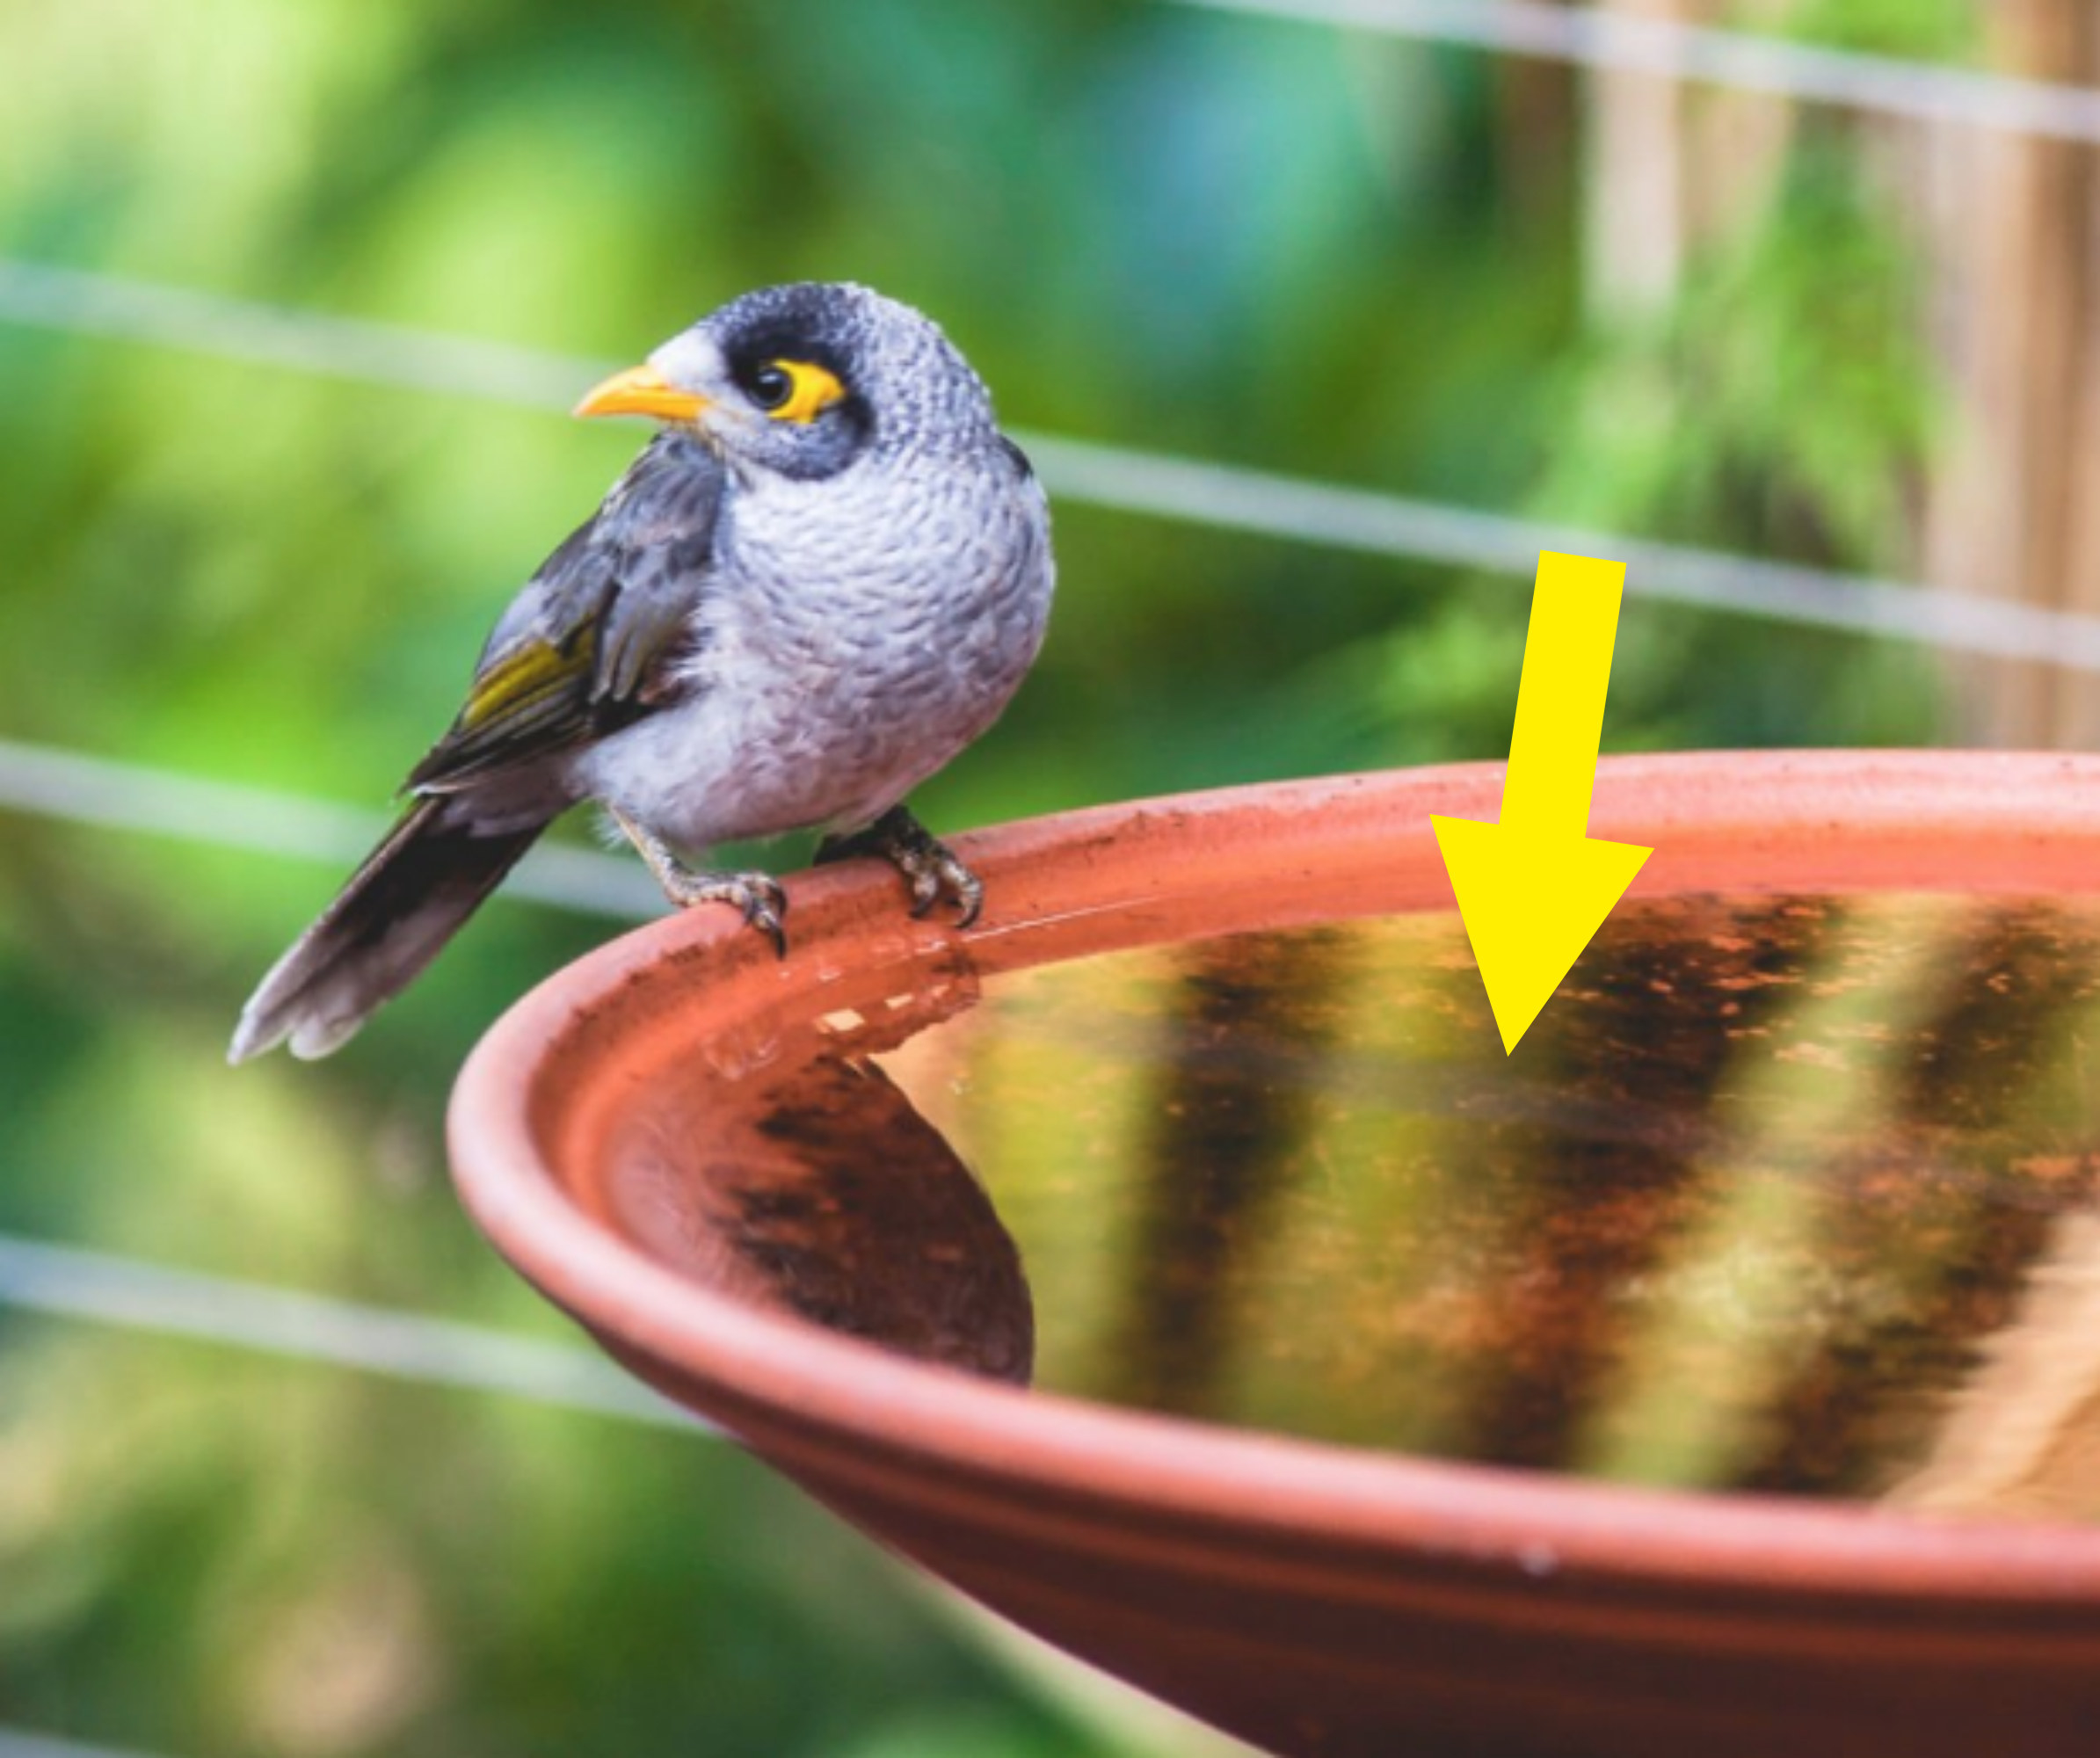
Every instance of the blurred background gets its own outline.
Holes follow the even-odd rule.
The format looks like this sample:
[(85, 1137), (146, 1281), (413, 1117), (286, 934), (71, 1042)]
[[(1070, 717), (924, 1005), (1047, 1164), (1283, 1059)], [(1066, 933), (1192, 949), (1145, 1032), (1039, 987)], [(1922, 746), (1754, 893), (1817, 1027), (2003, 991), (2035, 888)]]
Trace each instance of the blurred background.
[(1505, 753), (1536, 551), (1547, 543), (1631, 562), (1606, 747), (1931, 743), (2089, 746), (2100, 732), (2100, 498), (2086, 492), (2100, 443), (2100, 26), (2080, 0), (1615, 0), (1578, 11), (1493, 0), (19, 0), (0, 11), (0, 1758), (275, 1754), (1154, 1754), (1214, 1750), (974, 1622), (743, 1457), (625, 1388), (478, 1243), (445, 1184), (440, 1115), (453, 1071), (508, 999), (650, 906), (650, 888), (578, 825), (347, 1051), (324, 1064), (222, 1065), (238, 1003), (383, 822), (391, 788), (450, 716), (483, 634), (510, 592), (602, 492), (642, 436), (562, 418), (583, 388), (740, 290), (795, 277), (863, 279), (938, 316), (985, 375), (1054, 491), (1063, 585), (1048, 652), (1006, 722), (916, 802), (938, 830), (1177, 788)]

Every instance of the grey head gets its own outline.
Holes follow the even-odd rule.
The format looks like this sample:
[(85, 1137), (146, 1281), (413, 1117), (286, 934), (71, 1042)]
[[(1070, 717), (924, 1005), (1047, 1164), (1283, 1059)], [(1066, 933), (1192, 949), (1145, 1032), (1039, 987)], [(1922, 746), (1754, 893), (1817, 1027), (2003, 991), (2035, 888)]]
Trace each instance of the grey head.
[(991, 445), (998, 438), (989, 396), (980, 380), (934, 322), (908, 306), (854, 284), (804, 282), (759, 289), (724, 305), (652, 352), (646, 366), (599, 388), (579, 413), (644, 413), (696, 432), (738, 475), (759, 470), (804, 481), (832, 476), (861, 463), (918, 455), (961, 454)]

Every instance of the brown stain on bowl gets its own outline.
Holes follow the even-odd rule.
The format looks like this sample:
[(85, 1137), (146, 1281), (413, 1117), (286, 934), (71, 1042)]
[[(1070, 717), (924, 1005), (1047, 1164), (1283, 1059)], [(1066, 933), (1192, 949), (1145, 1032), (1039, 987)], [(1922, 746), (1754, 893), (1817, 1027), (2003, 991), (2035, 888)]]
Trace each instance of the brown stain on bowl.
[[(1448, 907), (1428, 814), (1492, 817), (1501, 772), (1482, 766), (1265, 788), (1014, 826), (964, 844), (992, 889), (988, 920), (968, 936), (903, 919), (891, 876), (861, 867), (796, 881), (796, 955), (774, 966), (710, 912), (650, 926), (585, 959), (522, 1002), (476, 1050), (455, 1100), (452, 1144), (462, 1194), (505, 1254), (647, 1379), (732, 1428), (851, 1520), (1021, 1624), (1274, 1751), (1313, 1754), (2084, 1753), (2100, 1723), (2100, 1532), (2057, 1523), (1955, 1522), (1762, 1495), (1668, 1494), (1235, 1430), (1001, 1384), (1002, 1369), (941, 1354), (941, 1336), (1013, 1325), (1014, 1291), (962, 1166), (894, 1086), (867, 1079), (868, 1059), (1006, 972), (1113, 951)], [(1592, 833), (1655, 846), (1639, 896), (1854, 894), (1891, 890), (2046, 897), (2100, 888), (2100, 764), (2084, 759), (1895, 752), (1608, 760), (1601, 773)], [(810, 1144), (842, 1144), (864, 1106), (873, 1166), (897, 1167), (892, 1225), (912, 1225), (911, 1193), (923, 1183), (943, 1235), (977, 1261), (944, 1297), (880, 1319), (897, 1337), (879, 1347), (829, 1257), (866, 1252), (865, 1233), (832, 1234), (804, 1186)], [(1478, 1319), (1519, 1338), (1594, 1309), (1580, 1285), (1620, 1275), (1668, 1231), (1677, 1182), (1662, 1168), (1608, 1206), (1605, 1255), (1551, 1302), (1522, 1280)], [(696, 1219), (630, 1213), (631, 1165), (674, 1138), (688, 1159), (732, 1143)], [(780, 1071), (787, 1086), (758, 1114), (800, 1121), (724, 1137), (704, 1110), (679, 1111), (701, 1067), (757, 1093)], [(1731, 990), (1718, 1042), (1762, 1045), (1762, 979)], [(1212, 1212), (1261, 1215), (1270, 1199), (1257, 1164), (1226, 1174)], [(794, 1025), (832, 1019), (832, 1072), (803, 1086)], [(1598, 1115), (1628, 1108), (1602, 1064), (1571, 1094)], [(1593, 1376), (1599, 1340), (1575, 1324), (1554, 1371)], [(1925, 1490), (1989, 1474), (1956, 1447)], [(1964, 1322), (2011, 1335), (2016, 1298)], [(1546, 1226), (1530, 1242), (1543, 1268), (1559, 1263), (1563, 1242)], [(1989, 984), (1961, 1030), (1991, 1040)], [(1813, 1039), (1785, 1069), (1858, 1050)], [(1658, 997), (1682, 974), (1655, 968), (1631, 977)], [(1256, 1137), (1296, 1127), (1280, 1113), (1244, 1120)], [(1713, 937), (1756, 944), (1769, 931), (1751, 922)], [(2030, 1383), (2016, 1348), (1999, 1381)], [(1506, 1433), (1529, 1431), (1520, 1403), (1507, 1406)], [(1018, 1331), (989, 1352), (1012, 1367)], [(1568, 1427), (1548, 1399), (1544, 1433)]]

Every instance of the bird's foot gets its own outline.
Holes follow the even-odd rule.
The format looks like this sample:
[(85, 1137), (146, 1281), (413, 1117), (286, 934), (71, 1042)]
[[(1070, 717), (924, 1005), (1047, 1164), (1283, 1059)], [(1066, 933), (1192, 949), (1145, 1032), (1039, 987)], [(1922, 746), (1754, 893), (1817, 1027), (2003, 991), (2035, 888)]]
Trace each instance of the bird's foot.
[(758, 930), (770, 941), (778, 956), (785, 958), (788, 948), (783, 919), (788, 904), (785, 890), (774, 877), (762, 872), (694, 872), (680, 867), (675, 875), (658, 875), (670, 900), (683, 909), (707, 903), (726, 903), (739, 909), (745, 925)]
[(825, 864), (864, 854), (880, 855), (896, 867), (905, 879), (912, 898), (911, 915), (924, 918), (947, 894), (956, 904), (958, 927), (970, 927), (982, 912), (984, 883), (942, 843), (925, 829), (902, 805), (891, 809), (868, 828), (847, 836), (825, 838), (814, 855), (815, 864)]
[(643, 856), (670, 902), (681, 909), (708, 903), (726, 903), (738, 909), (746, 926), (759, 930), (771, 941), (778, 956), (784, 958), (788, 950), (784, 923), (788, 899), (780, 882), (762, 872), (696, 872), (686, 866), (663, 840), (615, 810), (613, 817)]

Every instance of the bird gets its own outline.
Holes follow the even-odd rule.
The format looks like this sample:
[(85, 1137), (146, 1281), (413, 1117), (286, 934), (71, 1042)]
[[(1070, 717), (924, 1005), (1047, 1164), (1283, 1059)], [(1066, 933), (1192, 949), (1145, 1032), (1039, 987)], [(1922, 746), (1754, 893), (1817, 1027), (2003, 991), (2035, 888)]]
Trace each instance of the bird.
[(556, 817), (588, 800), (634, 845), (674, 905), (730, 904), (786, 957), (786, 891), (766, 872), (710, 870), (690, 858), (716, 845), (818, 829), (817, 862), (879, 854), (899, 869), (916, 917), (946, 902), (966, 928), (983, 908), (983, 883), (911, 814), (906, 796), (992, 725), (1032, 665), (1044, 638), (1055, 580), (1048, 500), (1026, 454), (998, 425), (988, 389), (936, 323), (912, 307), (852, 282), (797, 282), (744, 294), (587, 392), (576, 414), (650, 418), (658, 428), (592, 517), (556, 548), (494, 623), (454, 721), (405, 779), (403, 812), (325, 910), (269, 970), (242, 1012), (228, 1055), (236, 1064), (282, 1043), (302, 1059), (330, 1054), (421, 972)]

